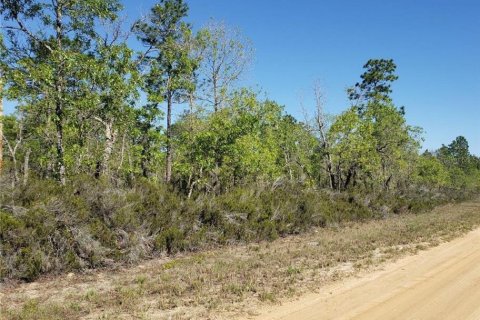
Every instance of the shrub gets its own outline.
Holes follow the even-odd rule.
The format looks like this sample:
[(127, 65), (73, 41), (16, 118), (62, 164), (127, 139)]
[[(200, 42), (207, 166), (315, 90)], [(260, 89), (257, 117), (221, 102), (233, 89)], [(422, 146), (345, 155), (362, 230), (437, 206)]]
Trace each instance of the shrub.
[(28, 281), (34, 280), (42, 271), (42, 255), (40, 251), (34, 251), (28, 247), (26, 248), (21, 248), (16, 255), (15, 262), (14, 266), (16, 270), (16, 276), (21, 279)]
[(47, 181), (34, 181), (19, 192), (0, 191), (0, 247), (0, 279), (14, 278), (32, 281), (42, 273), (67, 271), (109, 265), (113, 263), (130, 263), (161, 254), (174, 254), (181, 251), (205, 249), (209, 247), (241, 242), (271, 240), (290, 234), (297, 234), (316, 226), (322, 227), (347, 221), (360, 221), (410, 211), (419, 213), (444, 202), (464, 200), (472, 196), (475, 191), (444, 189), (429, 190), (417, 188), (394, 193), (383, 193), (375, 196), (358, 193), (317, 190), (301, 185), (284, 183), (273, 186), (258, 184), (239, 187), (217, 196), (204, 194), (192, 200), (164, 185), (145, 180), (135, 181), (130, 187), (113, 185), (106, 180), (83, 177), (77, 177), (66, 188)]
[(183, 232), (177, 228), (173, 227), (160, 233), (156, 238), (155, 244), (157, 250), (166, 250), (168, 254), (176, 253), (185, 249), (185, 242)]

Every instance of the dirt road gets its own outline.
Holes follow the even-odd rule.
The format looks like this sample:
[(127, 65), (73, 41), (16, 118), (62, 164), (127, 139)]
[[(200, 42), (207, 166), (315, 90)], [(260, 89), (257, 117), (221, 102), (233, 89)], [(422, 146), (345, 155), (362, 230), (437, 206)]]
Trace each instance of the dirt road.
[(320, 293), (307, 296), (279, 307), (272, 307), (263, 311), (258, 320), (283, 320), (288, 319), (301, 320), (350, 319), (397, 319), (406, 320), (443, 319), (462, 320), (467, 319), (480, 320), (480, 228), (461, 238), (416, 255), (405, 258), (395, 263), (387, 265), (384, 270), (354, 279), (348, 279), (340, 283), (322, 289)]

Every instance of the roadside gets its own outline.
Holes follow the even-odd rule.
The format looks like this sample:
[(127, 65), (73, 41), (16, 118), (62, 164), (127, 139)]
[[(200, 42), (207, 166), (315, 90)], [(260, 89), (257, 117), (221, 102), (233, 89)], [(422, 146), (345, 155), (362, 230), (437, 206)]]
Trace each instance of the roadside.
[(233, 317), (255, 317), (267, 306), (294, 299), (307, 293), (322, 292), (326, 285), (367, 270), (377, 269), (384, 263), (453, 239), (480, 225), (480, 199), (459, 204), (442, 206), (426, 214), (395, 216), (387, 219), (362, 223), (352, 223), (313, 230), (307, 234), (289, 237), (275, 241), (226, 248), (188, 255), (169, 260), (153, 260), (136, 267), (78, 275), (68, 275), (13, 287), (2, 287), (1, 305), (2, 319), (174, 319), (229, 319)]
[(262, 309), (262, 316), (254, 318), (258, 320), (273, 320), (354, 319), (360, 320), (377, 319), (417, 319), (428, 320), (443, 319), (447, 320), (466, 319), (476, 320), (480, 318), (480, 277), (480, 229), (476, 229), (464, 236), (417, 255), (409, 256), (393, 263), (387, 264), (382, 270), (346, 279), (324, 287), (320, 292), (306, 295), (295, 301), (286, 303), (281, 306), (269, 306)]

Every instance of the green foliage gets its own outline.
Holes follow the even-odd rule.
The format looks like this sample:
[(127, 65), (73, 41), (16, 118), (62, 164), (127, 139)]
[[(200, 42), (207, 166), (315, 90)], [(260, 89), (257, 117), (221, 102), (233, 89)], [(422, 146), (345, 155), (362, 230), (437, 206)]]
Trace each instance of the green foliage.
[[(393, 83), (397, 78), (394, 60), (372, 59), (365, 63), (360, 82), (347, 91), (352, 105), (337, 116), (329, 126), (319, 110), (314, 128), (309, 121), (301, 122), (285, 112), (284, 107), (251, 90), (234, 86), (249, 59), (250, 47), (221, 26), (195, 32), (187, 21), (188, 7), (184, 0), (160, 0), (145, 19), (135, 23), (132, 29), (147, 49), (137, 53), (130, 48), (118, 20), (120, 2), (116, 0), (54, 1), (0, 1), (0, 12), (7, 30), (1, 40), (0, 65), (4, 97), (17, 102), (16, 114), (2, 117), (5, 166), (0, 175), (0, 277), (33, 280), (41, 274), (133, 262), (149, 257), (239, 242), (268, 240), (305, 231), (312, 227), (383, 217), (408, 211), (421, 212), (441, 203), (464, 199), (480, 190), (480, 158), (470, 154), (468, 141), (462, 136), (436, 151), (419, 154), (421, 129), (408, 125), (403, 107), (396, 107), (391, 96)], [(175, 105), (189, 104), (187, 112), (172, 113)], [(166, 104), (165, 125), (161, 108)], [(138, 102), (144, 95), (147, 100), (142, 106)]]
[(447, 146), (444, 145), (432, 155), (442, 164), (448, 175), (448, 185), (455, 188), (474, 189), (480, 189), (480, 181), (479, 158), (469, 153), (468, 141), (463, 136), (459, 136)]
[(6, 28), (10, 30), (6, 35), (6, 44), (9, 54), (4, 60), (6, 77), (6, 96), (18, 102), (21, 113), (28, 125), (28, 131), (34, 134), (33, 141), (40, 142), (40, 150), (33, 150), (45, 156), (49, 175), (53, 175), (65, 185), (67, 170), (72, 167), (79, 148), (74, 138), (85, 119), (81, 112), (87, 103), (91, 86), (85, 83), (89, 80), (87, 75), (95, 75), (97, 71), (90, 61), (92, 52), (96, 50), (94, 44), (99, 36), (99, 32), (96, 27), (98, 20), (113, 21), (121, 7), (117, 0), (102, 0), (70, 1), (61, 0), (52, 2), (36, 1), (3, 1), (0, 5), (0, 12), (5, 20)]
[[(251, 184), (236, 188), (216, 197), (203, 196), (193, 199), (171, 191), (159, 184), (145, 180), (130, 187), (117, 187), (107, 182), (97, 183), (95, 179), (78, 177), (74, 185), (59, 188), (55, 182), (50, 186), (42, 186), (41, 181), (29, 185), (9, 200), (18, 205), (6, 205), (0, 215), (0, 236), (1, 242), (0, 269), (2, 278), (19, 278), (29, 281), (43, 273), (58, 272), (109, 265), (118, 262), (129, 263), (160, 254), (172, 254), (232, 243), (271, 240), (291, 234), (301, 233), (315, 226), (324, 226), (349, 221), (359, 221), (384, 216), (386, 212), (423, 211), (441, 203), (452, 200), (443, 193), (435, 198), (427, 191), (394, 196), (387, 193), (377, 198), (359, 193), (332, 193), (309, 189), (302, 185), (279, 182), (274, 185)], [(467, 196), (449, 190), (448, 194), (462, 200)], [(11, 196), (2, 189), (1, 195), (4, 200)]]
[(289, 116), (283, 115), (283, 107), (271, 101), (258, 101), (254, 93), (245, 90), (236, 93), (231, 105), (204, 117), (200, 115), (188, 114), (176, 123), (176, 137), (175, 148), (177, 152), (177, 161), (175, 168), (182, 185), (188, 189), (203, 190), (219, 192), (235, 186), (259, 180), (272, 181), (288, 174), (291, 179), (300, 179), (310, 175), (309, 163), (315, 141), (302, 124), (296, 122)]
[[(188, 5), (182, 0), (162, 0), (153, 7), (146, 21), (136, 21), (134, 28), (140, 41), (151, 48), (154, 53), (146, 54), (145, 59), (149, 72), (144, 76), (145, 88), (149, 101), (154, 107), (165, 101), (167, 105), (166, 125), (165, 156), (165, 180), (170, 183), (172, 176), (173, 155), (172, 146), (172, 110), (174, 102), (184, 102), (193, 97), (196, 88), (195, 73), (199, 66), (200, 58), (193, 54), (194, 48), (198, 46), (201, 41), (202, 33), (196, 36), (192, 33), (191, 26), (183, 21), (188, 11)], [(149, 153), (143, 152), (144, 156)]]
[(331, 147), (331, 153), (336, 171), (337, 189), (345, 189), (359, 185), (359, 180), (366, 189), (374, 190), (383, 189), (392, 189), (406, 184), (411, 174), (410, 170), (416, 158), (420, 146), (418, 136), (420, 129), (411, 127), (406, 124), (403, 107), (399, 109), (395, 107), (389, 95), (391, 91), (389, 84), (398, 78), (394, 73), (396, 67), (392, 60), (371, 60), (363, 67), (367, 69), (362, 76), (363, 81), (355, 86), (355, 90), (349, 90), (350, 97), (355, 103), (350, 109), (338, 116), (330, 128), (329, 135)]
[[(361, 81), (347, 91), (353, 105), (336, 117), (331, 126), (322, 126), (319, 131), (285, 113), (283, 107), (268, 99), (260, 99), (252, 90), (230, 87), (248, 61), (248, 43), (244, 43), (224, 26), (214, 25), (195, 34), (187, 21), (188, 6), (184, 0), (160, 0), (151, 10), (149, 16), (134, 23), (133, 30), (147, 49), (137, 55), (122, 36), (116, 17), (120, 9), (119, 2), (114, 0), (71, 2), (63, 0), (46, 4), (40, 1), (6, 2), (0, 6), (0, 11), (13, 32), (6, 34), (3, 60), (7, 97), (19, 103), (16, 115), (4, 118), (6, 172), (14, 187), (27, 183), (30, 176), (46, 179), (57, 178), (65, 185), (67, 174), (76, 177), (84, 175), (115, 181), (120, 185), (132, 186), (142, 177), (158, 183), (165, 178), (173, 189), (193, 199), (203, 194), (220, 195), (238, 187), (256, 182), (271, 183), (286, 179), (290, 182), (336, 190), (362, 190), (376, 193), (385, 191), (400, 192), (413, 182), (433, 188), (453, 186), (457, 188), (478, 186), (480, 160), (469, 153), (467, 140), (461, 136), (449, 145), (441, 148), (432, 156), (443, 164), (418, 155), (421, 129), (407, 125), (404, 108), (395, 106), (391, 97), (392, 85), (398, 78), (394, 61), (390, 59), (372, 59), (365, 63)], [(190, 109), (173, 120), (173, 104), (188, 103)], [(51, 37), (35, 26), (40, 20), (51, 33)], [(111, 31), (101, 30), (94, 26), (101, 19)], [(148, 100), (143, 106), (136, 105), (143, 91)], [(129, 223), (128, 214), (120, 213), (114, 218)], [(21, 49), (17, 39), (34, 38)], [(162, 122), (164, 115), (160, 108), (166, 102), (166, 127)]]
[(398, 76), (395, 74), (396, 66), (392, 59), (371, 59), (362, 67), (367, 70), (361, 75), (362, 83), (356, 83), (353, 88), (348, 89), (349, 100), (356, 101), (357, 106), (361, 109), (362, 102), (366, 101), (385, 102), (387, 103), (391, 101), (389, 94), (392, 92), (391, 87), (391, 83), (397, 80)]
[(169, 254), (175, 253), (185, 249), (184, 236), (181, 230), (177, 228), (173, 227), (162, 232), (156, 237), (155, 241), (155, 245), (156, 249), (161, 251), (165, 251)]
[(15, 263), (16, 272), (21, 280), (31, 281), (38, 277), (42, 270), (42, 258), (40, 252), (32, 252), (30, 248), (21, 248), (16, 256)]
[(417, 179), (420, 184), (435, 187), (443, 187), (449, 185), (449, 174), (447, 170), (440, 160), (430, 154), (425, 154), (420, 156), (416, 169), (416, 175)]
[(332, 125), (328, 134), (331, 142), (331, 155), (337, 171), (337, 179), (338, 187), (345, 189), (356, 183), (355, 176), (360, 169), (367, 177), (379, 166), (380, 160), (379, 156), (375, 151), (375, 141), (373, 135), (373, 124), (367, 121), (363, 121), (358, 115), (355, 108), (351, 108), (339, 116)]
[(162, 163), (163, 157), (161, 151), (165, 143), (164, 135), (162, 133), (162, 128), (158, 121), (163, 117), (163, 113), (158, 108), (156, 104), (148, 104), (136, 110), (136, 114), (135, 121), (131, 130), (133, 138), (133, 143), (137, 148), (136, 153), (134, 156), (139, 159), (142, 177), (149, 178), (155, 177), (155, 173), (159, 171), (159, 164)]

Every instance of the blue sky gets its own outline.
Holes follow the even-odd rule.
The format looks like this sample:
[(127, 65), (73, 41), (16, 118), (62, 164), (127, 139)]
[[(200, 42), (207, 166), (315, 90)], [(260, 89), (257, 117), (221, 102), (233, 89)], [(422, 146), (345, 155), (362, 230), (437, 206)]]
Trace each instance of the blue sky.
[[(311, 89), (314, 80), (319, 78), (327, 95), (327, 111), (337, 114), (349, 106), (344, 89), (358, 81), (364, 63), (370, 58), (393, 58), (397, 64), (399, 79), (394, 86), (394, 99), (397, 104), (406, 106), (408, 123), (424, 127), (425, 148), (436, 148), (449, 142), (459, 135), (465, 135), (473, 152), (480, 155), (480, 0), (332, 0), (328, 1), (318, 0), (190, 0), (190, 22), (198, 28), (212, 18), (240, 28), (253, 42), (256, 49), (256, 61), (245, 82), (263, 89), (269, 97), (285, 105), (288, 112), (300, 118), (299, 97), (304, 96), (305, 106), (312, 102)], [(155, 0), (126, 0), (127, 16), (137, 16), (147, 12)]]
[[(305, 106), (312, 105), (311, 88), (314, 80), (319, 79), (323, 86), (327, 97), (327, 111), (335, 115), (348, 107), (345, 89), (359, 80), (363, 65), (369, 58), (393, 58), (398, 66), (397, 72), (400, 78), (394, 86), (394, 100), (396, 104), (406, 106), (408, 123), (424, 128), (425, 148), (433, 149), (450, 142), (458, 135), (463, 135), (468, 139), (472, 153), (480, 154), (480, 0), (289, 0), (189, 0), (190, 14), (188, 20), (196, 28), (201, 27), (211, 18), (239, 28), (251, 39), (256, 50), (255, 63), (243, 82), (264, 91), (268, 97), (286, 106), (288, 112), (299, 118), (303, 118), (298, 98), (303, 95)], [(147, 13), (156, 0), (123, 0), (127, 17), (132, 20)]]

